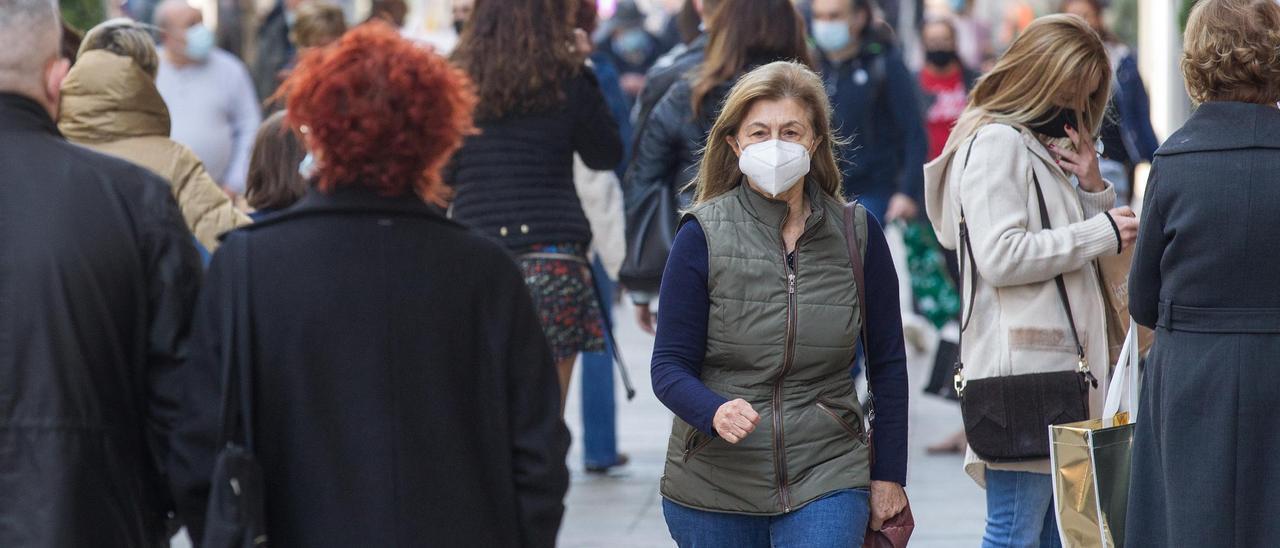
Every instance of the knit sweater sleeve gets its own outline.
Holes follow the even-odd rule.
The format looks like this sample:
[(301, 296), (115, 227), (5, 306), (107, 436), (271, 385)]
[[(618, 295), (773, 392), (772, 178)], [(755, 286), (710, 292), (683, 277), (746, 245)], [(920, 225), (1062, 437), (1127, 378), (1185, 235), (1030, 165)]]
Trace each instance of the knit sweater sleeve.
[(612, 114), (594, 73), (588, 68), (584, 68), (582, 74), (575, 81), (569, 97), (570, 107), (574, 117), (573, 140), (574, 149), (589, 168), (596, 170), (613, 170), (622, 162), (623, 146), (620, 138), (618, 125)]
[(707, 280), (709, 270), (708, 249), (704, 231), (696, 221), (688, 221), (677, 233), (665, 270), (660, 291), (661, 312), (658, 316), (657, 334), (651, 362), (651, 384), (658, 399), (688, 424), (711, 436), (717, 435), (712, 420), (717, 410), (728, 400), (708, 388), (700, 379), (701, 368), (705, 354), (710, 302)]
[(957, 189), (966, 218), (978, 272), (993, 287), (1003, 287), (1045, 282), (1060, 274), (1081, 269), (1090, 261), (1116, 248), (1117, 239), (1110, 220), (1101, 214), (1073, 224), (1036, 231), (1029, 230), (1031, 213), (1027, 206), (1032, 190), (1028, 180), (1030, 154), (1017, 130), (1007, 126), (991, 124), (978, 133), (967, 168)]

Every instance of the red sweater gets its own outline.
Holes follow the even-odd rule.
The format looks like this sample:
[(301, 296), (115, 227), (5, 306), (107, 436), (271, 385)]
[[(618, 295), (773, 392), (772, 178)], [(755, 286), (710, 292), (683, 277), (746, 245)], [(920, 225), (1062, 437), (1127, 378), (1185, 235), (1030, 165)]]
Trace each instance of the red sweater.
[(931, 67), (927, 66), (920, 72), (920, 84), (922, 92), (933, 99), (925, 115), (926, 129), (929, 141), (928, 159), (932, 160), (941, 154), (952, 128), (963, 112), (967, 103), (967, 91), (965, 85), (963, 71), (957, 66), (944, 73), (935, 72)]

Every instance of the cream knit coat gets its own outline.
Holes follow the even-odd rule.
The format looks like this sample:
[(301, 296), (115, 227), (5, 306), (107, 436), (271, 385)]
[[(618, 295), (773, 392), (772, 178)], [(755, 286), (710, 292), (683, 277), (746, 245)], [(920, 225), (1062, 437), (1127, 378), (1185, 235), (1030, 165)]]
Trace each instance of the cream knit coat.
[[(1105, 213), (1115, 204), (1115, 189), (1108, 183), (1104, 191), (1091, 194), (1077, 188), (1034, 134), (1025, 128), (989, 123), (978, 130), (971, 150), (967, 140), (926, 166), (926, 210), (941, 243), (950, 250), (960, 245), (959, 226), (961, 205), (968, 223), (978, 274), (973, 279), (967, 260), (962, 266), (965, 282), (963, 297), (968, 314), (969, 284), (977, 284), (971, 322), (963, 336), (964, 374), (969, 379), (1071, 370), (1078, 366), (1070, 327), (1053, 279), (1062, 273), (1091, 370), (1102, 383), (1091, 395), (1091, 417), (1100, 414), (1109, 370), (1103, 299), (1094, 261), (1101, 255), (1118, 253), (1117, 235)], [(969, 450), (964, 470), (985, 488), (985, 468), (1050, 473), (1048, 460), (990, 466)], [(1043, 230), (1032, 177), (1033, 171), (1044, 190), (1052, 230)], [(1064, 140), (1054, 143), (1059, 147), (1069, 144)]]

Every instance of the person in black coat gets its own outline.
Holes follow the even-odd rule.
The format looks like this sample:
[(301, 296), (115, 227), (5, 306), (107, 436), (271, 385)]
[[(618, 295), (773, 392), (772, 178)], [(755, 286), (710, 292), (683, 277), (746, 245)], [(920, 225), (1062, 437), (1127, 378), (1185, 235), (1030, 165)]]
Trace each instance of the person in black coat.
[(1191, 97), (1201, 104), (1187, 122), (1158, 149), (1144, 199), (1140, 232), (1129, 282), (1131, 314), (1138, 323), (1156, 329), (1155, 341), (1145, 366), (1135, 432), (1126, 532), (1128, 546), (1280, 546), (1280, 522), (1273, 517), (1280, 504), (1280, 428), (1274, 404), (1280, 389), (1275, 360), (1280, 353), (1280, 257), (1280, 157), (1280, 64), (1275, 63), (1280, 47), (1280, 6), (1272, 0), (1203, 0), (1194, 8), (1187, 27), (1183, 71)]
[(190, 317), (202, 270), (193, 240), (165, 181), (141, 167), (70, 144), (61, 136), (54, 123), (60, 83), (70, 63), (59, 57), (60, 28), (55, 4), (37, 0), (0, 1), (0, 36), (24, 46), (0, 51), (0, 547), (60, 546), (135, 547), (168, 545), (166, 517), (174, 501), (164, 476), (169, 432), (176, 420)]
[(573, 181), (574, 153), (592, 170), (614, 170), (624, 155), (618, 127), (592, 70), (583, 64), (592, 47), (584, 30), (572, 28), (571, 23), (548, 24), (542, 13), (577, 13), (577, 0), (478, 0), (452, 59), (473, 81), (480, 100), (477, 109), (478, 134), (469, 137), (445, 170), (445, 179), (456, 191), (451, 212), (453, 218), (500, 243), (516, 256), (538, 311), (559, 372), (562, 394), (566, 393), (576, 357), (582, 352), (604, 352), (603, 318), (593, 285), (587, 253), (593, 235)]
[[(565, 460), (569, 437), (559, 413), (555, 368), (519, 271), (503, 248), (447, 219), (422, 197), (439, 195), (438, 168), (470, 129), (471, 94), (447, 61), (401, 37), (388, 25), (377, 23), (356, 27), (323, 54), (304, 58), (289, 80), (287, 124), (302, 134), (314, 161), (312, 189), (297, 205), (229, 236), (214, 258), (194, 322), (186, 420), (176, 436), (183, 458), (173, 471), (183, 489), (179, 504), (194, 538), (200, 539), (217, 437), (224, 311), (234, 299), (225, 287), (238, 259), (247, 255), (252, 348), (252, 397), (256, 453), (264, 471), (267, 538), (277, 546), (554, 546), (568, 482)], [(379, 94), (360, 93), (377, 82)]]

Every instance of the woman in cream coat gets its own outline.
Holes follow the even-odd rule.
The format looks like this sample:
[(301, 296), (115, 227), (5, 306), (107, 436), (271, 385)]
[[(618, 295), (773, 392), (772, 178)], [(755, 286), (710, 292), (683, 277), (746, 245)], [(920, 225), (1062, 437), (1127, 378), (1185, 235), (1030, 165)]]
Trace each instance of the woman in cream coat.
[[(962, 245), (959, 228), (962, 208), (969, 231), (976, 271), (967, 260), (962, 266), (966, 312), (972, 319), (963, 334), (963, 373), (966, 380), (1074, 370), (1078, 362), (1071, 330), (1054, 279), (1063, 274), (1080, 339), (1095, 377), (1105, 380), (1108, 359), (1103, 298), (1094, 264), (1096, 257), (1118, 253), (1136, 239), (1137, 222), (1129, 208), (1114, 209), (1115, 189), (1100, 177), (1092, 136), (1102, 121), (1110, 89), (1110, 73), (1106, 50), (1096, 33), (1075, 16), (1048, 16), (1033, 23), (974, 90), (969, 105), (940, 157), (926, 166), (926, 204), (929, 217), (943, 245), (953, 250)], [(1048, 460), (1003, 464), (985, 463), (969, 450), (965, 470), (987, 491), (988, 515), (984, 546), (1058, 546)], [(1044, 228), (1034, 184), (1039, 180), (1052, 228)], [(1106, 388), (1104, 383), (1090, 393), (1091, 416), (1098, 415)], [(968, 303), (970, 287), (977, 287), (973, 304)]]

